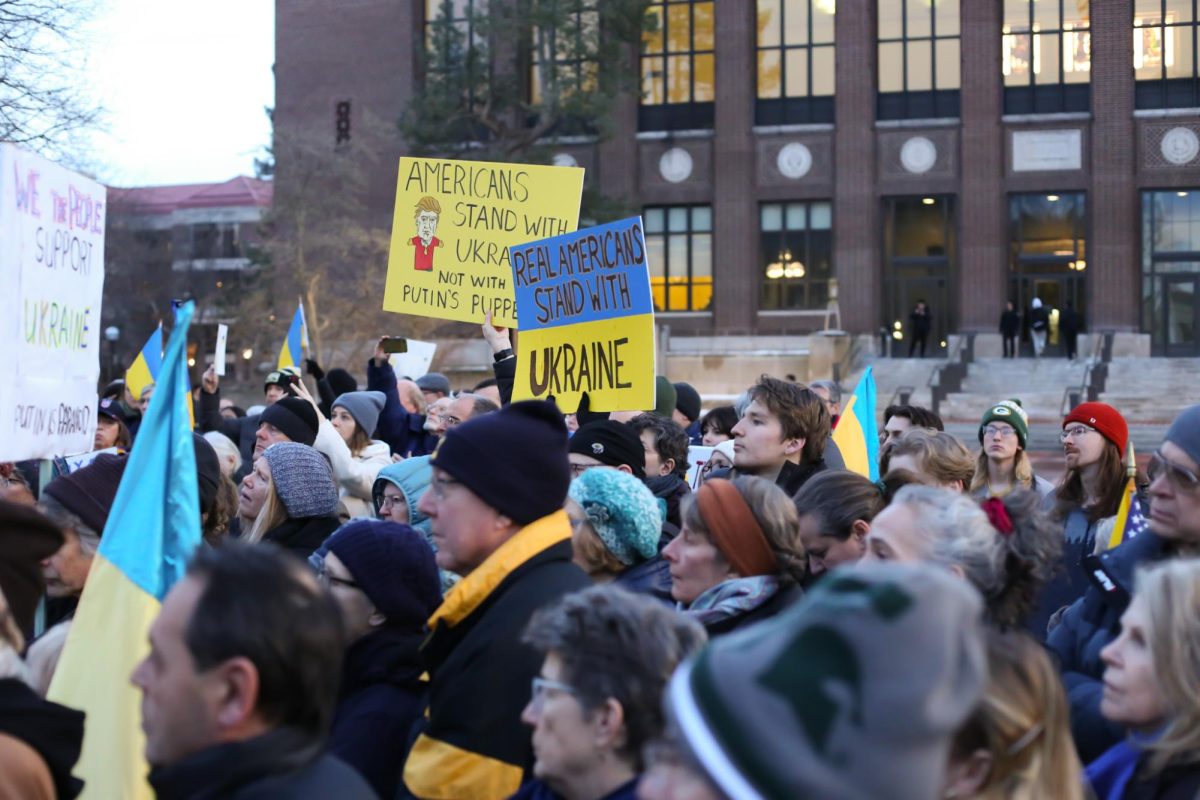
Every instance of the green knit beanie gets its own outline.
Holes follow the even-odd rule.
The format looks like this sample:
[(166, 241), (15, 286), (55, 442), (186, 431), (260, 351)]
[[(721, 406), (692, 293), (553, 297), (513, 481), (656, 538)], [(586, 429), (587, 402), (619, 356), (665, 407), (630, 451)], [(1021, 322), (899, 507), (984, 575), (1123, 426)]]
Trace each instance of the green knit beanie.
[(1028, 417), (1019, 399), (1014, 398), (1001, 401), (992, 407), (983, 415), (978, 432), (978, 437), (981, 444), (984, 440), (984, 428), (993, 421), (999, 421), (1011, 425), (1017, 433), (1019, 445), (1022, 450), (1026, 449), (1028, 433)]

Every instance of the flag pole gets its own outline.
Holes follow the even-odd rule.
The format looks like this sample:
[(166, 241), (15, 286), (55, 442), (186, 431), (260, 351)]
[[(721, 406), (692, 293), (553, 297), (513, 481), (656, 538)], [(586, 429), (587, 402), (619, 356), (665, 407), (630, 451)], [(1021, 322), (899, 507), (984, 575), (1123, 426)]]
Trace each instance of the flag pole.
[(1125, 464), (1127, 477), (1131, 479), (1136, 479), (1137, 472), (1136, 457), (1133, 442), (1131, 441), (1127, 445), (1126, 462)]

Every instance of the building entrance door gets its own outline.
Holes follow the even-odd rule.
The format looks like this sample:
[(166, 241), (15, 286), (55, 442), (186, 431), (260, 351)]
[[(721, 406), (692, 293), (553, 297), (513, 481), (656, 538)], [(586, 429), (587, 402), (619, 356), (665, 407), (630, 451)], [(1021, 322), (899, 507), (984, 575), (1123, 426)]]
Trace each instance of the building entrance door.
[(1200, 339), (1197, 334), (1200, 317), (1200, 276), (1193, 274), (1185, 275), (1169, 275), (1161, 277), (1163, 306), (1162, 311), (1163, 339), (1167, 356), (1200, 356)]
[(1049, 313), (1049, 328), (1044, 356), (1060, 356), (1066, 354), (1062, 327), (1063, 315), (1069, 302), (1075, 311), (1082, 328), (1086, 323), (1084, 296), (1084, 280), (1082, 275), (1026, 274), (1014, 279), (1011, 294), (1021, 314), (1021, 355), (1033, 356), (1029, 324), (1031, 305), (1035, 297), (1041, 300), (1043, 306)]

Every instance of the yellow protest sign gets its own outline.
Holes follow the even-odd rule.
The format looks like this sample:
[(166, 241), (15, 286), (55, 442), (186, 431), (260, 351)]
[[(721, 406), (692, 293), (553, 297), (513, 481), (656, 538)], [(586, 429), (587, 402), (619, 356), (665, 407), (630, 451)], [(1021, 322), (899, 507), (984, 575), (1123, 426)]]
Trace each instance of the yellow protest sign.
[(481, 322), (490, 310), (496, 326), (517, 327), (516, 306), (508, 248), (525, 242), (573, 232), (577, 227), (584, 174), (583, 168), (402, 157), (400, 163), (383, 310), (457, 321)]
[(511, 255), (522, 332), (517, 341), (517, 368), (513, 400), (553, 397), (562, 411), (577, 410), (583, 391), (588, 393), (590, 410), (601, 411), (652, 409), (655, 404), (655, 358), (653, 313), (644, 230), (639, 216), (582, 231), (513, 247)]

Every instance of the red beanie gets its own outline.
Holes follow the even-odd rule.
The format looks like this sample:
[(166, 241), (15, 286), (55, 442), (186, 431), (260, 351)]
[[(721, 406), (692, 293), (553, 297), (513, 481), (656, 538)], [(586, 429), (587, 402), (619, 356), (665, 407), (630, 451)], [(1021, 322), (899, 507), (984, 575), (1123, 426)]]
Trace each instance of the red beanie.
[(1123, 457), (1126, 451), (1128, 442), (1128, 427), (1126, 422), (1119, 412), (1111, 406), (1101, 402), (1085, 402), (1073, 409), (1063, 422), (1064, 430), (1069, 423), (1077, 422), (1090, 426), (1099, 432), (1119, 449)]

